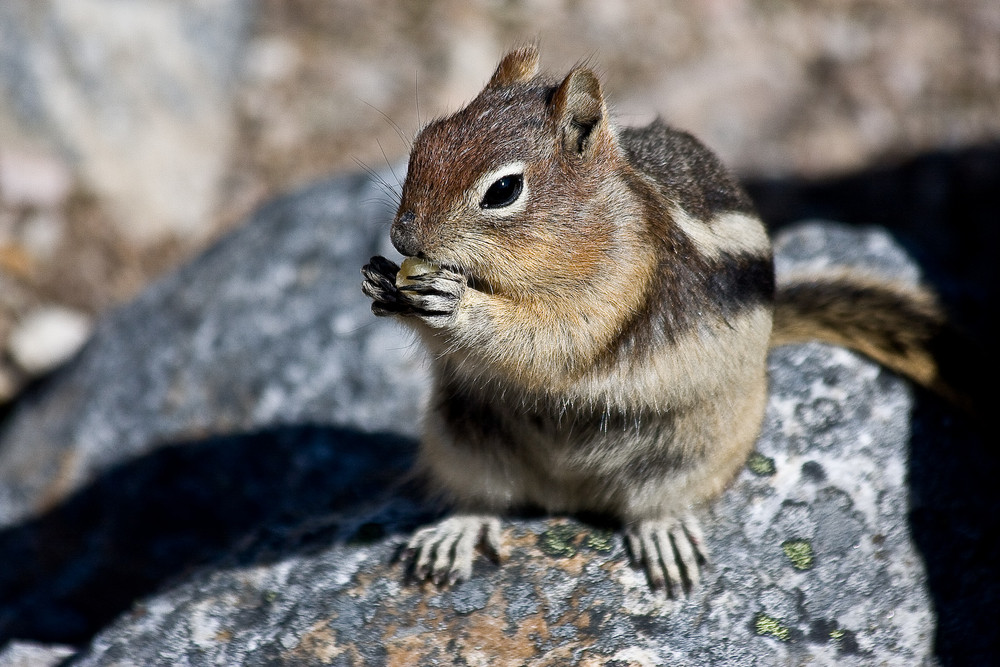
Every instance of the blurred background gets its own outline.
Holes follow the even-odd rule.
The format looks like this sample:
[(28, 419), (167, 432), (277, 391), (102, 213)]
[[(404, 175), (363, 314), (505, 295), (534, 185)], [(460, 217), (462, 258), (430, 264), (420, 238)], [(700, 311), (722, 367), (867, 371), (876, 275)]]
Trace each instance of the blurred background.
[[(780, 183), (838, 183), (933, 155), (958, 155), (966, 166), (946, 178), (996, 184), (1000, 121), (1000, 4), (995, 0), (706, 0), (698, 2), (575, 0), (447, 0), (403, 3), (378, 0), (3, 0), (0, 4), (0, 406), (13, 400), (27, 383), (76, 351), (102, 311), (129, 298), (155, 277), (202, 249), (269, 197), (338, 172), (396, 164), (407, 155), (409, 140), (424, 121), (457, 109), (478, 92), (507, 48), (533, 40), (541, 45), (543, 68), (560, 74), (583, 59), (597, 67), (620, 124), (646, 123), (657, 115), (697, 135), (752, 184), (768, 218), (793, 210)], [(854, 217), (879, 223), (880, 189), (868, 178)], [(943, 186), (921, 167), (915, 186), (922, 194)], [(1000, 222), (996, 209), (976, 214)]]

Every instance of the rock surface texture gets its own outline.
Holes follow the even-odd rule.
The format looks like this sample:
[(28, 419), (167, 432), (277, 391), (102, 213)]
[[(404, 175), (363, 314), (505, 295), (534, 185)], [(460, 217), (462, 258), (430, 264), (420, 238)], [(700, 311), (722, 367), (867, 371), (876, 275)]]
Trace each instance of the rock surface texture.
[[(359, 289), (359, 266), (373, 254), (393, 254), (388, 245), (389, 202), (372, 179), (346, 176), (273, 202), (209, 251), (97, 324), (95, 336), (78, 358), (17, 406), (0, 427), (0, 612), (0, 659), (30, 642), (81, 647), (70, 664), (597, 665), (960, 664), (989, 656), (997, 646), (989, 614), (998, 600), (995, 576), (996, 457), (944, 406), (852, 352), (816, 344), (778, 349), (771, 356), (772, 395), (757, 450), (729, 490), (706, 512), (705, 527), (714, 565), (690, 598), (672, 601), (648, 592), (642, 573), (630, 566), (618, 531), (572, 518), (509, 518), (504, 523), (505, 559), (501, 568), (479, 559), (472, 579), (448, 591), (408, 582), (396, 557), (409, 532), (440, 510), (423, 502), (405, 476), (414, 452), (427, 375), (418, 350), (400, 326), (373, 317)], [(915, 280), (918, 268), (884, 231), (813, 223), (786, 230), (777, 238), (779, 272), (817, 263), (858, 264), (899, 279)]]

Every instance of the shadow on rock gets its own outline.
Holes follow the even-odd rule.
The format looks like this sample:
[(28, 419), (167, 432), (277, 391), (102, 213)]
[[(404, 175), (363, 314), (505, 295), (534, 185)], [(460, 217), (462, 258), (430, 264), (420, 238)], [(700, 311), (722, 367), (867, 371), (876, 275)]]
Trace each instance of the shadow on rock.
[[(958, 350), (954, 380), (980, 405), (992, 410), (998, 373), (996, 354), (990, 351), (996, 339), (993, 321), (1000, 298), (1000, 263), (994, 258), (1000, 243), (1000, 142), (922, 155), (902, 163), (827, 179), (780, 178), (751, 180), (745, 184), (772, 230), (805, 218), (820, 218), (855, 224), (878, 224), (888, 229), (919, 263), (928, 281), (936, 287), (958, 324), (971, 334), (974, 347)], [(995, 611), (1000, 603), (1000, 585), (995, 572), (1000, 558), (1000, 452), (986, 435), (988, 411), (981, 411), (982, 424), (977, 427), (934, 398), (916, 391), (910, 447), (909, 480), (911, 500), (910, 531), (925, 563), (937, 618), (935, 649), (942, 664), (988, 664), (1000, 653)]]
[(1000, 287), (1000, 263), (995, 260), (996, 248), (1000, 247), (1000, 225), (996, 224), (1000, 203), (1000, 141), (958, 149), (926, 153), (894, 165), (881, 166), (836, 177), (809, 179), (799, 177), (747, 179), (744, 183), (762, 216), (773, 231), (810, 217), (851, 224), (880, 225), (888, 229), (909, 252), (941, 294), (961, 324), (978, 332), (992, 326), (992, 311), (983, 309), (986, 304), (997, 304)]
[(1000, 581), (997, 577), (997, 564), (1000, 559), (1000, 453), (993, 444), (995, 436), (989, 438), (969, 420), (955, 417), (954, 412), (935, 398), (918, 394), (913, 410), (908, 477), (911, 507), (909, 517), (911, 535), (924, 560), (936, 614), (935, 650), (943, 665), (971, 665), (990, 664), (1000, 653), (1000, 637), (996, 633), (997, 609), (1000, 605)]
[(192, 568), (255, 547), (253, 560), (268, 560), (268, 534), (280, 535), (281, 550), (272, 557), (287, 556), (289, 551), (318, 548), (357, 534), (357, 526), (341, 526), (340, 517), (356, 517), (401, 481), (411, 464), (416, 442), (399, 436), (317, 426), (292, 426), (165, 446), (143, 457), (115, 467), (37, 519), (0, 533), (0, 631), (0, 644), (11, 638), (80, 645), (134, 602)]

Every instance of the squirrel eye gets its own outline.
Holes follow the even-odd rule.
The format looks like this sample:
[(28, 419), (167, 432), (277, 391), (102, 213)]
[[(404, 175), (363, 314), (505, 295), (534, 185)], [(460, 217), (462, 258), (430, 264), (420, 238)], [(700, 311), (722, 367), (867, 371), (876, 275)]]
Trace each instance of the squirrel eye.
[(500, 208), (508, 206), (515, 202), (520, 195), (523, 189), (523, 175), (519, 174), (511, 174), (502, 177), (493, 183), (487, 190), (480, 205), (482, 209), (495, 208)]

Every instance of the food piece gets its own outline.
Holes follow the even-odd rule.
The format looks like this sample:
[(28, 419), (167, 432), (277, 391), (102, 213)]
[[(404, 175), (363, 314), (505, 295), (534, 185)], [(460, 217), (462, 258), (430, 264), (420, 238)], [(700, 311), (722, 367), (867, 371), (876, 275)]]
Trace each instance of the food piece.
[(399, 270), (396, 275), (395, 283), (397, 287), (402, 287), (415, 284), (414, 277), (426, 274), (439, 269), (439, 265), (414, 257), (407, 257), (402, 263)]

